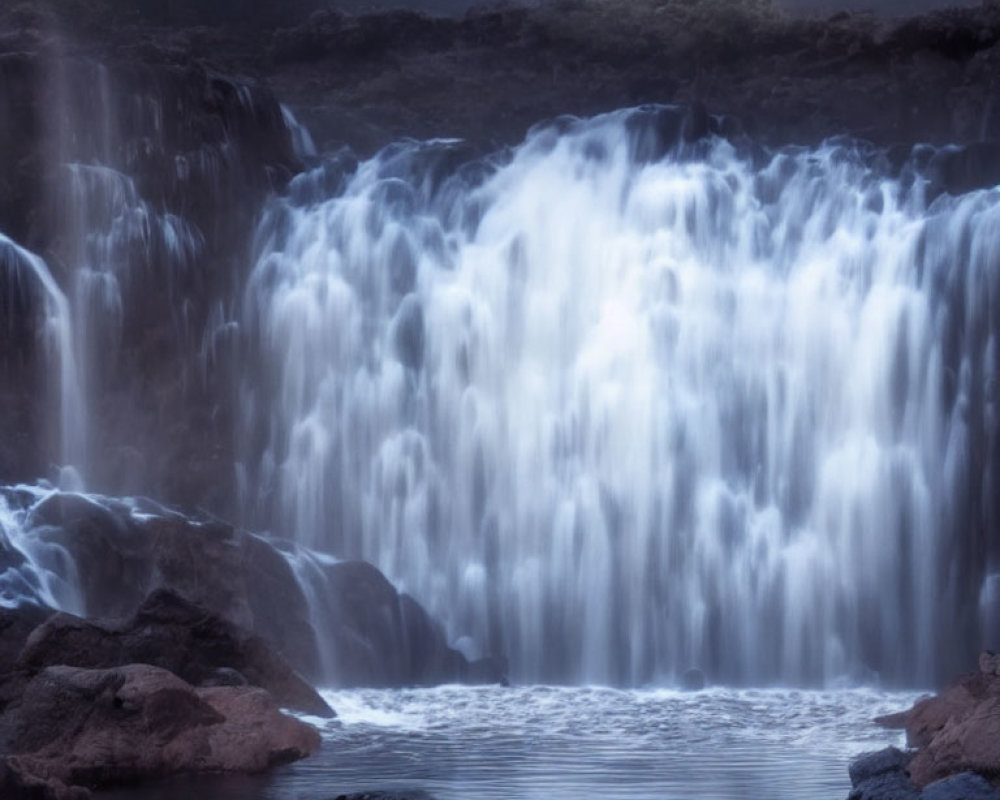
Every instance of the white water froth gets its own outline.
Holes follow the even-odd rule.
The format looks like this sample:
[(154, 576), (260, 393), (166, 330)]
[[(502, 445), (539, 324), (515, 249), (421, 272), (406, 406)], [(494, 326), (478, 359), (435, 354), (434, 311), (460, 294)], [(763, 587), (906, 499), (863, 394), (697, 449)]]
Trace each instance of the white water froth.
[(304, 545), (371, 561), (446, 623), (452, 639), (469, 634), (482, 650), (506, 653), (516, 680), (646, 684), (700, 665), (722, 681), (829, 681), (843, 674), (929, 682), (940, 632), (960, 603), (953, 575), (964, 568), (948, 540), (965, 509), (970, 483), (970, 404), (983, 409), (985, 435), (995, 437), (996, 322), (987, 299), (998, 297), (1000, 205), (996, 191), (940, 200), (926, 210), (919, 178), (909, 189), (869, 166), (862, 151), (846, 144), (779, 153), (759, 167), (723, 141), (648, 163), (635, 158), (625, 112), (532, 136), (508, 161), (479, 168), (482, 180), (435, 172), (455, 148), (444, 144), (401, 146), (380, 155), (318, 201), (308, 184), (331, 185), (323, 169), (302, 178), (261, 223), (261, 255), (247, 289), (244, 315), (260, 349), (261, 371), (248, 376), (244, 411), (246, 503)]
[(876, 727), (870, 717), (908, 707), (916, 695), (862, 690), (831, 692), (713, 689), (695, 693), (578, 687), (469, 688), (452, 686), (428, 690), (326, 692), (323, 697), (338, 711), (338, 719), (318, 721), (326, 745), (317, 756), (277, 779), (265, 796), (321, 797), (334, 781), (336, 792), (422, 789), (442, 800), (521, 797), (560, 800), (592, 796), (606, 798), (698, 798), (721, 800), (764, 796), (794, 800), (843, 797), (849, 790), (847, 764), (857, 753), (901, 744), (901, 734)]
[(8, 494), (21, 494), (22, 503), (11, 503), (9, 497), (0, 493), (0, 607), (16, 608), (26, 603), (82, 614), (84, 610), (81, 598), (79, 574), (71, 554), (59, 542), (48, 540), (43, 531), (32, 526), (29, 521), (30, 512), (26, 510), (33, 507), (56, 492), (51, 487), (23, 486), (3, 487)]

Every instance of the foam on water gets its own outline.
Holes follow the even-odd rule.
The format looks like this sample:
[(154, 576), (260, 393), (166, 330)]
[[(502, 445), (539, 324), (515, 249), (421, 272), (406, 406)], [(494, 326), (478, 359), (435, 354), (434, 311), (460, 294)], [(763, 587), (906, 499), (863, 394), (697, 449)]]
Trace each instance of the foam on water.
[(424, 789), (440, 800), (497, 799), (513, 797), (577, 800), (582, 797), (635, 798), (730, 800), (764, 796), (786, 800), (842, 797), (848, 792), (847, 764), (856, 753), (902, 743), (900, 734), (873, 726), (871, 717), (908, 706), (916, 695), (861, 689), (827, 692), (783, 690), (739, 690), (715, 688), (695, 693), (655, 690), (548, 687), (487, 688), (443, 687), (429, 690), (328, 692), (324, 695), (341, 717), (323, 725), (324, 747), (317, 756), (280, 773), (254, 796), (311, 800), (327, 794), (374, 789)]

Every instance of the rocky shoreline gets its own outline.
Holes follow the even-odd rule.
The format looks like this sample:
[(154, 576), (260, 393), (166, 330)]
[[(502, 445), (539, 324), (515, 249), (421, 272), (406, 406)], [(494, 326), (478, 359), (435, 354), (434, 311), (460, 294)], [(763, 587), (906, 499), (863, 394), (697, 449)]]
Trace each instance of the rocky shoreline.
[(918, 700), (911, 709), (875, 719), (876, 723), (890, 729), (905, 730), (908, 749), (904, 751), (893, 747), (859, 757), (850, 766), (852, 790), (848, 800), (997, 800), (1000, 796), (1000, 656), (985, 651), (980, 657), (979, 670), (960, 679), (937, 695)]

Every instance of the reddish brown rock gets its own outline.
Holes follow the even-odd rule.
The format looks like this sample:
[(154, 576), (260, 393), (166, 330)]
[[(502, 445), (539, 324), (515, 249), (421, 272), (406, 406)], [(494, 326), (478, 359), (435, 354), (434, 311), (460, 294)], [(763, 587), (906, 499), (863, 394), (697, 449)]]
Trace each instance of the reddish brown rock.
[(980, 656), (978, 672), (964, 677), (938, 695), (919, 699), (910, 710), (877, 718), (877, 723), (889, 728), (905, 728), (909, 746), (918, 748), (907, 768), (909, 780), (920, 789), (934, 782), (964, 773), (974, 773), (990, 778), (1000, 776), (1000, 677), (997, 673), (1000, 660), (992, 653), (986, 652)]
[(905, 727), (908, 745), (912, 747), (925, 747), (952, 720), (960, 721), (970, 715), (984, 699), (1000, 694), (1000, 684), (980, 672), (965, 677), (938, 695), (918, 701), (906, 715)]
[(922, 747), (928, 744), (937, 733), (942, 730), (949, 720), (956, 717), (963, 718), (975, 707), (976, 698), (963, 681), (945, 690), (939, 695), (918, 701), (910, 711), (906, 713), (905, 727), (908, 747)]
[(1000, 775), (1000, 696), (990, 696), (975, 703), (968, 713), (962, 716), (952, 716), (917, 754), (910, 764), (910, 775), (915, 784), (922, 787), (936, 780), (965, 771), (970, 771), (989, 776)]
[(332, 716), (333, 712), (319, 694), (295, 672), (293, 668), (261, 638), (170, 591), (158, 590), (149, 596), (136, 613), (127, 620), (89, 621), (64, 613), (55, 614), (31, 634), (19, 658), (20, 667), (30, 673), (59, 664), (92, 669), (106, 669), (132, 663), (143, 663), (158, 666), (193, 684), (219, 683), (219, 670), (234, 670), (250, 684), (267, 689), (281, 705), (307, 713), (322, 716)]
[(54, 798), (76, 786), (100, 786), (193, 771), (256, 772), (308, 756), (318, 749), (321, 739), (314, 728), (282, 713), (267, 691), (250, 687), (196, 688), (161, 668), (135, 664), (113, 669), (92, 670), (61, 666), (46, 668), (30, 682), (18, 707), (8, 713), (14, 734), (5, 774), (23, 785), (47, 788)]
[(885, 728), (895, 730), (904, 730), (912, 710), (903, 711), (876, 717), (873, 721), (878, 725)]

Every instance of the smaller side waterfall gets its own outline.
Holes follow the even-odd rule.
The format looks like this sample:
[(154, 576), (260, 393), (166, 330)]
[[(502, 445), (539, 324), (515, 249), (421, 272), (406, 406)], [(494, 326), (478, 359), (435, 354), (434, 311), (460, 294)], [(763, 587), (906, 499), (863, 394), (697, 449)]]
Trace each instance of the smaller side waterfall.
[[(31, 481), (51, 474), (51, 464), (71, 465), (82, 486), (111, 493), (151, 493), (169, 502), (209, 506), (225, 514), (231, 509), (232, 377), (216, 365), (233, 360), (229, 345), (255, 217), (265, 196), (284, 181), (312, 149), (308, 135), (266, 90), (250, 82), (233, 80), (198, 65), (164, 65), (155, 58), (124, 62), (109, 53), (104, 63), (56, 33), (16, 57), (17, 65), (0, 91), (0, 105), (11, 110), (2, 164), (12, 165), (0, 209), (0, 231), (46, 260), (52, 285), (61, 293), (75, 367), (74, 425), (62, 425), (67, 447), (50, 444), (40, 435), (23, 433), (22, 419), (38, 430), (57, 427), (56, 419), (31, 406), (36, 387), (17, 396), (0, 385), (17, 413), (0, 414), (0, 441), (18, 439), (18, 444), (0, 448), (0, 480)], [(36, 376), (48, 394), (59, 382), (21, 352), (17, 369)], [(16, 384), (13, 361), (0, 364), (0, 384)], [(30, 338), (33, 321), (25, 316), (11, 322)], [(209, 481), (209, 473), (227, 477)]]
[(68, 300), (53, 277), (45, 261), (0, 233), (0, 296), (6, 300), (4, 314), (12, 325), (18, 320), (38, 320), (32, 331), (23, 331), (18, 335), (6, 330), (16, 349), (26, 345), (30, 350), (30, 343), (20, 341), (22, 336), (38, 335), (45, 363), (52, 366), (48, 373), (55, 376), (54, 386), (47, 387), (52, 393), (46, 400), (55, 405), (58, 424), (58, 456), (60, 465), (79, 464), (86, 449), (86, 434), (84, 401), (73, 341), (73, 321)]

